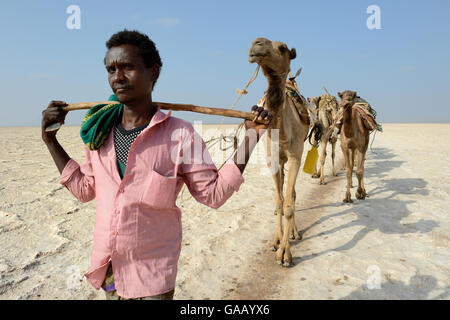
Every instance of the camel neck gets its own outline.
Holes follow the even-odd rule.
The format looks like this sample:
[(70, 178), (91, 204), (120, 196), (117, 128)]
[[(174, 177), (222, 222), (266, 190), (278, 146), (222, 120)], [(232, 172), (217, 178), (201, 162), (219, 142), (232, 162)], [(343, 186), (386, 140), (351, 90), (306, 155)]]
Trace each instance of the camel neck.
[(352, 105), (344, 106), (343, 115), (344, 133), (346, 137), (351, 138), (349, 137), (353, 137), (353, 133), (352, 116)]
[(269, 112), (276, 113), (280, 110), (284, 102), (285, 90), (285, 79), (281, 76), (272, 76), (268, 78), (267, 98), (267, 108)]

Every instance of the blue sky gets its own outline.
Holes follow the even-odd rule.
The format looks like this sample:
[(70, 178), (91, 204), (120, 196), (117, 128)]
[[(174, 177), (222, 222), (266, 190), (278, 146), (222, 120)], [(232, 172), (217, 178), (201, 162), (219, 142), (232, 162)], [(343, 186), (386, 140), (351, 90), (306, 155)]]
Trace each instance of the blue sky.
[[(373, 105), (381, 122), (450, 122), (450, 18), (450, 1), (375, 0), (261, 1), (248, 0), (208, 1), (140, 1), (136, 0), (122, 1), (16, 1), (2, 2), (0, 13), (2, 47), (0, 53), (2, 105), (0, 109), (0, 126), (40, 126), (42, 111), (51, 99), (68, 101), (68, 103), (105, 100), (111, 93), (103, 63), (106, 41), (114, 33), (125, 28), (136, 29), (149, 35), (156, 43), (163, 61), (163, 69), (153, 94), (154, 101), (194, 104), (213, 107), (230, 108), (237, 96), (235, 89), (244, 87), (255, 69), (255, 65), (249, 64), (247, 54), (252, 40), (257, 36), (285, 42), (289, 48), (296, 47), (299, 56), (290, 64), (294, 73), (301, 66), (303, 71), (298, 81), (302, 94), (307, 97), (323, 94), (323, 85), (333, 94), (348, 89), (355, 90)], [(236, 106), (236, 110), (247, 110), (259, 100), (266, 87), (266, 79), (260, 74)], [(381, 30), (370, 30), (366, 27), (367, 7), (374, 4), (381, 8)], [(73, 4), (81, 8), (81, 30), (70, 30), (65, 26), (69, 15), (65, 10)], [(223, 118), (187, 113), (174, 114), (190, 121), (220, 122)], [(74, 111), (68, 115), (66, 124), (79, 125), (85, 111)]]

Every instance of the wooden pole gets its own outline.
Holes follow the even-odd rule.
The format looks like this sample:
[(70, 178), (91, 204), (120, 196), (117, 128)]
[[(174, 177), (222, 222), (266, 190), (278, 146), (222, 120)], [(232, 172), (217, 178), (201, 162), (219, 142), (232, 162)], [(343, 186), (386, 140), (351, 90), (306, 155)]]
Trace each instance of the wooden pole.
[[(228, 117), (239, 118), (257, 122), (257, 123), (268, 124), (270, 120), (255, 120), (255, 115), (249, 112), (238, 111), (229, 109), (217, 108), (213, 108), (201, 106), (192, 105), (188, 104), (179, 104), (159, 102), (152, 102), (164, 110), (183, 111), (187, 111), (211, 115), (224, 116)], [(110, 101), (106, 101), (104, 102), (86, 102), (71, 104), (62, 108), (65, 111), (71, 111), (76, 110), (89, 109), (96, 105), (101, 104), (117, 104), (120, 102)]]

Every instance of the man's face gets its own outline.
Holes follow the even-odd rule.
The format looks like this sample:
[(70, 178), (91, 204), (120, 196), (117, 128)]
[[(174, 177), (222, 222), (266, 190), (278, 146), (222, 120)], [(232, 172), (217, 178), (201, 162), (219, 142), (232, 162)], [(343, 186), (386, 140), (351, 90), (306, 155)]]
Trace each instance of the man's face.
[(153, 67), (148, 68), (139, 54), (136, 46), (127, 44), (116, 47), (112, 47), (107, 53), (105, 59), (105, 66), (108, 73), (108, 79), (110, 86), (120, 102), (127, 104), (135, 103), (148, 98), (151, 93), (155, 79), (154, 78), (155, 73)]

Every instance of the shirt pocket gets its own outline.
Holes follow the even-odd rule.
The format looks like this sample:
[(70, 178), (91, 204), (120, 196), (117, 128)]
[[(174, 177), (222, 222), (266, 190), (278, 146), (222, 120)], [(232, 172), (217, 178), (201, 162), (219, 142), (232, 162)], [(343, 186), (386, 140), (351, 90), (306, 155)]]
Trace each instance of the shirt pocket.
[(166, 177), (153, 170), (151, 170), (149, 178), (147, 181), (144, 191), (142, 194), (140, 201), (143, 205), (155, 208), (163, 209), (166, 208), (175, 208), (176, 196), (176, 189), (177, 177)]

